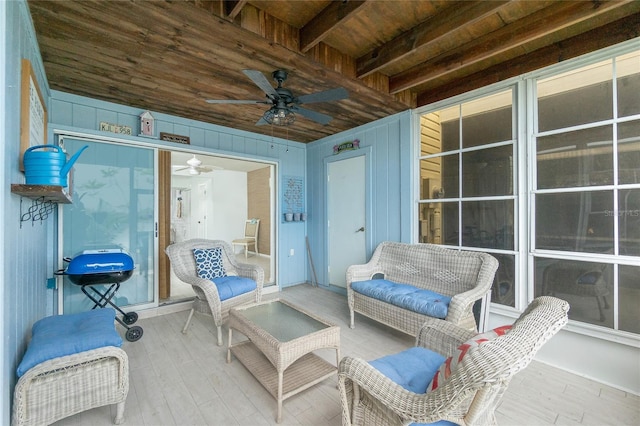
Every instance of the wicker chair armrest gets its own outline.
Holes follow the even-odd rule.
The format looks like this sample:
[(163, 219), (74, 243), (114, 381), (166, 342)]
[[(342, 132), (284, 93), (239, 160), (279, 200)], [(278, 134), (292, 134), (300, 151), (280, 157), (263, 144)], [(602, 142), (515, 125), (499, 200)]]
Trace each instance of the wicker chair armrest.
[(447, 316), (447, 320), (455, 324), (458, 324), (472, 311), (474, 303), (485, 296), (490, 289), (490, 285), (487, 289), (478, 287), (472, 289), (455, 295), (453, 296), (449, 305)]
[(448, 321), (433, 318), (429, 318), (424, 324), (419, 331), (416, 337), (416, 346), (420, 346), (434, 351), (446, 357), (452, 356), (457, 347), (464, 342), (473, 337), (476, 333), (458, 326)]
[(344, 357), (339, 364), (338, 378), (341, 383), (339, 388), (343, 389), (346, 380), (351, 380), (355, 386), (359, 386), (361, 390), (367, 393), (401, 418), (409, 422), (430, 423), (442, 419), (441, 408), (445, 402), (431, 398), (429, 394), (417, 394), (407, 390), (389, 379), (363, 359), (351, 357)]
[(42, 374), (49, 373), (53, 371), (71, 368), (78, 365), (88, 362), (103, 358), (116, 358), (119, 362), (121, 370), (128, 365), (128, 358), (125, 351), (120, 348), (112, 346), (107, 346), (65, 356), (54, 358), (43, 362), (33, 367), (21, 376), (19, 382), (24, 383)]
[(256, 283), (259, 288), (262, 288), (264, 284), (264, 270), (261, 266), (245, 263), (238, 263), (236, 267), (236, 271), (238, 275), (244, 277), (253, 279)]
[(376, 265), (370, 262), (366, 264), (351, 265), (347, 268), (346, 275), (346, 280), (348, 288), (352, 282), (368, 280), (372, 278), (377, 273), (384, 274), (384, 271), (382, 270)]

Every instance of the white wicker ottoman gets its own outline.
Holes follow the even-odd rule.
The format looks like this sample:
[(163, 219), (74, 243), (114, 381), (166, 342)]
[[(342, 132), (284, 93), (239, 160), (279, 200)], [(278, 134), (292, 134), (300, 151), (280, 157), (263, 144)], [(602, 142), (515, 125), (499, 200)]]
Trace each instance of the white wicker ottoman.
[[(18, 369), (19, 379), (14, 391), (12, 425), (46, 425), (86, 410), (106, 405), (117, 404), (114, 424), (122, 424), (129, 383), (128, 358), (125, 352), (118, 347), (117, 340), (123, 341), (115, 330), (115, 311), (109, 308), (96, 310), (79, 314), (49, 317), (34, 323), (32, 340)], [(53, 357), (40, 362), (40, 358), (63, 350), (68, 352), (76, 349), (88, 349), (73, 353)], [(54, 349), (47, 347), (51, 342), (59, 342)], [(63, 330), (57, 330), (61, 324)], [(111, 334), (109, 327), (114, 330)]]

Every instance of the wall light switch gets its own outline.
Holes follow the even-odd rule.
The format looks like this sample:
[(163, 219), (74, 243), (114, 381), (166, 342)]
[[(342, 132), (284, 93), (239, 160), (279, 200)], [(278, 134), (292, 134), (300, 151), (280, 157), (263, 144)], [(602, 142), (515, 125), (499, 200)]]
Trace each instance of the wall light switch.
[(292, 249), (294, 248), (290, 249), (289, 256), (294, 256), (294, 249)]

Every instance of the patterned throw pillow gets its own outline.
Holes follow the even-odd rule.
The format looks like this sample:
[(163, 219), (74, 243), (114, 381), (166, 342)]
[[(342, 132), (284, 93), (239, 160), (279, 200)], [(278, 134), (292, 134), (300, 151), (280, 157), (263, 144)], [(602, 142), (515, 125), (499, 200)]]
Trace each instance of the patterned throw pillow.
[(482, 344), (492, 340), (507, 333), (511, 329), (511, 325), (505, 325), (481, 334), (476, 335), (459, 346), (451, 357), (447, 358), (433, 377), (432, 381), (427, 388), (427, 392), (434, 390), (441, 384), (444, 383), (462, 360), (465, 355)]
[(194, 249), (193, 251), (195, 259), (198, 276), (202, 278), (212, 280), (215, 278), (223, 277), (227, 276), (222, 260), (222, 250), (219, 246), (215, 248), (205, 249)]

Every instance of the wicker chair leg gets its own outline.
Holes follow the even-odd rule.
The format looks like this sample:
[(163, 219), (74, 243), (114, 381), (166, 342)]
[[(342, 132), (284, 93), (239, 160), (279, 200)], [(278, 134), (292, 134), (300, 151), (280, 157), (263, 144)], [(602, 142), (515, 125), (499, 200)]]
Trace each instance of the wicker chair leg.
[(125, 401), (121, 402), (116, 405), (116, 415), (114, 419), (114, 424), (119, 425), (123, 423), (124, 417), (125, 405)]
[(182, 331), (183, 334), (186, 334), (192, 318), (194, 313), (195, 308), (192, 308), (189, 314), (188, 318), (184, 327)]
[(354, 310), (350, 309), (350, 328), (353, 329), (355, 328), (354, 319)]
[(223, 344), (222, 334), (222, 330), (221, 326), (217, 326), (217, 344), (218, 346), (222, 346)]

